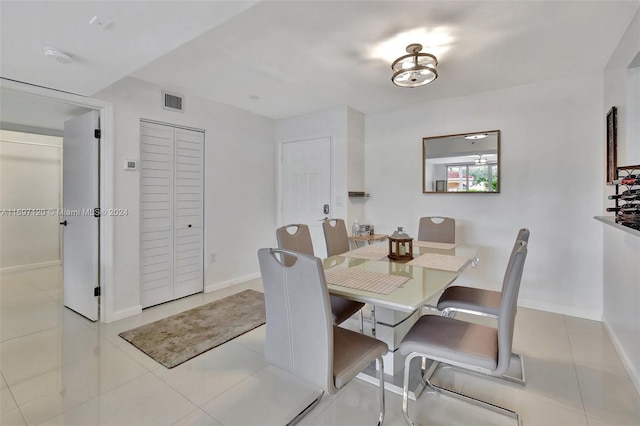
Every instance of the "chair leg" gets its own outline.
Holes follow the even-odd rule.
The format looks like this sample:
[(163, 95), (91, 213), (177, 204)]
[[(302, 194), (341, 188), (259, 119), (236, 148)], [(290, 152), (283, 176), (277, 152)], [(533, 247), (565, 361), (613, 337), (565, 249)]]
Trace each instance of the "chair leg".
[[(523, 355), (518, 353), (512, 352), (511, 356), (518, 358), (520, 366), (520, 378), (506, 375), (496, 377), (497, 379), (501, 379), (510, 382), (519, 384), (525, 387), (526, 383), (524, 364), (524, 360)], [(466, 312), (472, 314), (478, 314), (473, 311), (469, 311), (452, 308), (448, 308), (441, 311), (441, 316), (450, 318), (454, 318), (457, 312)], [(480, 315), (494, 318), (496, 318), (491, 315)]]
[[(518, 413), (508, 409), (456, 392), (433, 384), (427, 375), (423, 375), (423, 380), (427, 387), (436, 392), (485, 408), (506, 416), (514, 418), (519, 426), (522, 424)], [(405, 365), (403, 389), (403, 400), (402, 404), (403, 416), (405, 423), (409, 426), (417, 426), (410, 418), (408, 412), (408, 389), (410, 364), (411, 360), (417, 356), (423, 356), (420, 354), (415, 352), (408, 355), (405, 361)]]
[(378, 374), (380, 393), (380, 412), (379, 417), (378, 426), (382, 426), (384, 420), (385, 414), (385, 397), (384, 366), (383, 357), (379, 355), (378, 360)]
[(322, 398), (324, 394), (324, 390), (322, 390), (318, 397), (313, 401), (299, 413), (289, 422), (285, 425), (288, 426), (292, 426), (296, 424), (314, 408), (319, 403)]
[(406, 356), (404, 370), (403, 388), (402, 409), (403, 418), (407, 426), (417, 426), (412, 421), (409, 416), (408, 411), (408, 406), (409, 392), (408, 388), (409, 382), (409, 377), (410, 363), (413, 358), (420, 355), (416, 353), (412, 353)]
[(524, 356), (518, 353), (512, 352), (511, 356), (513, 360), (513, 357), (517, 358), (519, 362), (520, 372), (520, 377), (516, 377), (505, 375), (496, 378), (500, 379), (518, 384), (524, 386), (526, 385), (525, 371), (524, 362)]
[(363, 309), (360, 309), (360, 333), (363, 334), (364, 334), (364, 320)]

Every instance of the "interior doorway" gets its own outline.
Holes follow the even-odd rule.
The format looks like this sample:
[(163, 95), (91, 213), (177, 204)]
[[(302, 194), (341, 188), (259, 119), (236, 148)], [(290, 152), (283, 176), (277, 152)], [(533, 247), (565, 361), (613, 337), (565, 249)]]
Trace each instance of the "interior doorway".
[[(2, 114), (0, 118), (0, 127), (4, 129), (41, 134), (63, 135), (64, 122), (68, 119), (93, 110), (100, 121), (102, 129), (101, 136), (102, 143), (98, 150), (99, 167), (94, 167), (93, 173), (99, 184), (99, 196), (98, 205), (103, 211), (113, 205), (113, 148), (112, 123), (113, 111), (110, 103), (57, 91), (6, 80), (0, 80), (0, 97), (2, 104)], [(104, 295), (95, 299), (97, 316), (89, 319), (109, 322), (113, 312), (113, 298), (110, 291), (113, 287), (112, 259), (113, 255), (112, 241), (113, 219), (105, 215), (98, 225), (99, 239), (95, 244), (95, 252), (99, 252), (97, 266), (101, 266), (96, 280), (99, 288), (95, 293)], [(54, 214), (59, 215), (59, 211)]]
[(331, 197), (331, 139), (327, 137), (287, 142), (282, 144), (281, 181), (281, 201), (282, 225), (295, 224), (307, 224), (311, 234), (315, 255), (322, 258), (326, 258), (326, 248), (322, 226), (323, 219), (332, 218)]

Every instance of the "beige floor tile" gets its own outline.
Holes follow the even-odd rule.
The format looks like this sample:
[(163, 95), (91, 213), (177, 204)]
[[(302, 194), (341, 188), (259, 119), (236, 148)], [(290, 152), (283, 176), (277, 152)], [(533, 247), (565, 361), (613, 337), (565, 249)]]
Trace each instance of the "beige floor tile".
[(640, 396), (629, 378), (593, 369), (577, 366), (576, 370), (585, 410), (586, 416), (616, 425), (640, 425)]
[[(133, 425), (146, 424), (207, 425), (211, 426), (279, 424), (300, 409), (299, 402), (312, 397), (315, 390), (264, 365), (265, 325), (169, 371), (121, 338), (118, 333), (227, 296), (249, 288), (262, 292), (262, 281), (258, 279), (210, 293), (196, 295), (144, 310), (142, 314), (110, 324), (94, 323), (61, 306), (61, 268), (0, 274), (0, 323), (11, 334), (0, 336), (1, 425), (47, 424), (52, 425)], [(519, 307), (514, 338), (514, 351), (524, 353), (527, 382), (525, 387), (448, 368), (439, 369), (432, 380), (436, 383), (519, 411), (525, 426), (601, 426), (640, 425), (640, 399), (621, 363), (602, 323)], [(301, 421), (301, 425), (353, 425), (374, 423), (378, 413), (378, 388), (356, 379), (335, 395), (325, 395), (320, 404)], [(511, 419), (456, 400), (427, 392), (410, 405), (411, 416), (424, 425), (514, 425)], [(400, 396), (387, 392), (386, 426), (403, 426)], [(344, 326), (358, 329), (359, 321), (355, 319)], [(476, 322), (477, 318), (457, 318)]]
[(519, 307), (517, 311), (516, 322), (516, 334), (518, 333), (519, 329), (523, 327), (528, 330), (541, 331), (550, 334), (561, 334), (566, 335), (566, 326), (564, 316), (559, 314), (547, 312), (526, 308)]
[(185, 417), (173, 424), (173, 426), (222, 426), (222, 424), (218, 422), (206, 413), (200, 409), (197, 409)]
[(186, 397), (198, 406), (201, 406), (245, 379), (265, 365), (264, 358), (261, 354), (248, 350), (244, 347), (233, 342), (229, 342), (200, 355), (186, 362), (171, 369), (157, 369), (153, 373), (163, 381)]
[[(202, 407), (204, 411), (224, 425), (279, 425), (286, 424), (319, 395), (320, 390), (281, 370), (271, 367), (265, 367), (226, 391), (217, 398)], [(312, 411), (321, 410), (322, 406), (316, 408)], [(327, 401), (331, 401), (331, 397), (327, 396)]]
[(21, 414), (18, 409), (0, 415), (0, 423), (4, 426), (27, 426)]
[(580, 333), (576, 334), (570, 333), (569, 336), (574, 362), (576, 366), (599, 370), (624, 377), (628, 377), (627, 373), (611, 341), (606, 333), (599, 332), (597, 329), (591, 333)]
[(233, 342), (239, 344), (248, 348), (260, 354), (264, 354), (264, 348), (266, 331), (266, 327), (267, 326), (263, 325), (240, 336), (233, 340)]
[(172, 389), (150, 373), (143, 376), (74, 408), (46, 421), (46, 425), (115, 425), (172, 425), (191, 413), (197, 408), (179, 393)]
[(11, 392), (8, 388), (2, 388), (0, 391), (0, 414), (5, 414), (12, 411), (16, 410), (18, 408), (13, 396)]
[(61, 364), (62, 360), (61, 349), (61, 332), (59, 328), (40, 332), (0, 343), (0, 370), (9, 386), (58, 368)]
[(121, 351), (149, 371), (153, 372), (159, 369), (165, 369), (165, 367), (143, 352), (131, 344), (117, 345), (117, 349)]
[(37, 293), (30, 295), (24, 295), (17, 297), (8, 298), (2, 302), (4, 306), (0, 307), (0, 335), (3, 342), (13, 339), (42, 331), (51, 329), (59, 326), (62, 308), (59, 303), (53, 300), (45, 294), (41, 293)]

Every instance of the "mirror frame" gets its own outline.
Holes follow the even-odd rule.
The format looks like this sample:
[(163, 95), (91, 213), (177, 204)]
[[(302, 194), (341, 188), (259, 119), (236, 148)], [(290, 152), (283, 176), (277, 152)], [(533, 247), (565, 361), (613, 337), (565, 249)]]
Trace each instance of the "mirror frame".
[[(501, 131), (497, 129), (490, 130), (443, 135), (426, 137), (422, 138), (422, 155), (421, 159), (422, 163), (422, 192), (426, 194), (499, 194), (501, 190), (501, 178), (502, 174), (500, 154), (501, 136)], [(463, 136), (472, 135), (483, 133), (495, 133), (497, 138), (496, 144), (497, 144), (496, 150), (497, 158), (496, 164), (498, 169), (498, 177), (496, 191), (427, 191), (426, 188), (426, 147), (427, 141), (435, 139), (440, 139)]]

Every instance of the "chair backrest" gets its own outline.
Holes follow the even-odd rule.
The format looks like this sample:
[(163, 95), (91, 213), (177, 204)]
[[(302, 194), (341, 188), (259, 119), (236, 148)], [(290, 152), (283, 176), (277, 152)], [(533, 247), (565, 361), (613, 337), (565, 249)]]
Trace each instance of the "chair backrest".
[(322, 224), (325, 238), (327, 253), (327, 257), (344, 253), (350, 250), (348, 234), (344, 220), (340, 219), (327, 219)]
[[(267, 363), (283, 369), (331, 393), (335, 393), (333, 378), (333, 325), (330, 301), (321, 260), (312, 256), (285, 250), (264, 248), (257, 251), (265, 294), (266, 322), (265, 358)], [(295, 259), (291, 265), (285, 265), (279, 260), (286, 257)]]
[(520, 240), (517, 243), (519, 247), (515, 251), (508, 265), (504, 275), (500, 306), (498, 313), (498, 322), (497, 326), (498, 334), (498, 356), (497, 369), (491, 374), (497, 376), (501, 376), (505, 374), (509, 368), (511, 358), (514, 328), (517, 309), (517, 302), (523, 270), (527, 254), (527, 242)]
[[(276, 236), (278, 248), (289, 250), (313, 256), (314, 254), (313, 245), (308, 225), (302, 224), (289, 224), (276, 229)], [(288, 267), (296, 260), (288, 256), (284, 256), (285, 263)]]
[[(521, 242), (523, 241), (528, 244), (530, 233), (529, 229), (525, 228), (521, 228), (518, 232), (507, 266), (508, 269), (513, 262), (517, 251), (521, 246)], [(507, 281), (503, 281), (503, 286), (501, 291), (503, 291)]]
[(528, 243), (530, 232), (528, 228), (521, 228), (518, 232), (516, 240), (516, 243), (514, 244), (513, 251), (515, 252), (519, 247), (518, 241), (523, 241)]
[(424, 217), (420, 218), (418, 236), (418, 241), (424, 241), (444, 243), (455, 243), (455, 219), (447, 217), (442, 217), (434, 216), (432, 217)]

